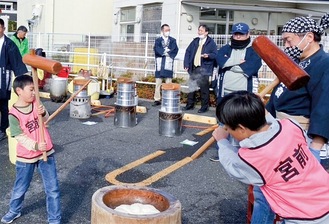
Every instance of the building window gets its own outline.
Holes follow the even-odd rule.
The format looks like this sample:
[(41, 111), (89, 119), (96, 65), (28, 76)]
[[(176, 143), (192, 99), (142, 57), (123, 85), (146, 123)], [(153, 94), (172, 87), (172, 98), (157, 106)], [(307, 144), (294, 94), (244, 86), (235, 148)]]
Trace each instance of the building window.
[(6, 3), (2, 2), (0, 5), (0, 9), (5, 10), (13, 10), (13, 3)]
[(123, 22), (131, 22), (135, 21), (136, 13), (136, 8), (134, 7), (130, 7), (128, 8), (122, 8), (121, 11), (121, 16), (120, 21)]
[(148, 4), (143, 6), (142, 26), (141, 31), (144, 35), (146, 33), (154, 34), (158, 34), (160, 31), (162, 16), (162, 4)]
[(136, 7), (130, 7), (128, 8), (123, 8), (121, 9), (120, 18), (120, 40), (126, 42), (130, 42), (134, 41), (134, 34), (136, 15)]
[[(200, 13), (200, 20), (211, 20), (222, 21), (226, 21), (227, 11), (228, 10), (221, 10), (213, 8), (201, 8)], [(229, 11), (229, 21), (233, 21), (233, 11)]]
[[(209, 34), (225, 34), (225, 30), (226, 26), (225, 24), (212, 23), (206, 22), (200, 22), (200, 25), (203, 24), (207, 25), (209, 29)], [(232, 24), (230, 24), (229, 27), (228, 31), (230, 32), (232, 28)]]
[(230, 31), (232, 27), (233, 19), (234, 12), (232, 11), (220, 10), (212, 8), (201, 8), (200, 13), (200, 24), (206, 24), (209, 28), (209, 34), (225, 34), (226, 26), (226, 21), (227, 13), (228, 11), (229, 19), (230, 23), (228, 29)]

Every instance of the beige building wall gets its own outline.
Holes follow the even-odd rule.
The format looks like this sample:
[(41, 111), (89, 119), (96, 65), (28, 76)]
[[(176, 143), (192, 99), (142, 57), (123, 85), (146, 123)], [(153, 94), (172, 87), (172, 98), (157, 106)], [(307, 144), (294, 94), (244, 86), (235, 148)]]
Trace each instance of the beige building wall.
[[(113, 9), (112, 10), (113, 0), (86, 0), (82, 1), (78, 0), (21, 0), (17, 1), (18, 7), (18, 16), (17, 21), (19, 25), (24, 25), (31, 28), (32, 32), (58, 33), (81, 34), (86, 34), (90, 33), (94, 35), (111, 35), (112, 31)], [(33, 12), (37, 12), (41, 7), (39, 18), (33, 18)]]

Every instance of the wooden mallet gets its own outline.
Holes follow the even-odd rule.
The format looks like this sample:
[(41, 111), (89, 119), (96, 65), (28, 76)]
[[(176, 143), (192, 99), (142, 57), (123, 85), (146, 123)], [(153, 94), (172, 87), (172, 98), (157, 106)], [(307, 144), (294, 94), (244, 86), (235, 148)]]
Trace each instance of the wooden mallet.
[[(34, 49), (30, 50), (30, 54), (26, 54), (23, 58), (23, 62), (26, 64), (31, 66), (32, 70), (32, 74), (33, 80), (36, 99), (36, 105), (38, 108), (40, 104), (39, 87), (38, 82), (37, 69), (41, 69), (45, 71), (53, 74), (57, 74), (62, 68), (62, 66), (60, 62), (48, 59), (47, 58), (36, 55)], [(41, 115), (38, 115), (38, 119), (40, 134), (40, 142), (43, 143), (45, 142), (44, 135), (44, 124)], [(47, 156), (46, 152), (43, 152), (43, 160), (47, 162)]]
[[(283, 82), (289, 90), (296, 90), (306, 85), (310, 78), (308, 74), (301, 68), (278, 47), (271, 40), (265, 36), (259, 36), (253, 41), (252, 45), (257, 54), (261, 57), (264, 61), (274, 73), (277, 76), (272, 83), (264, 88), (259, 94), (262, 98), (272, 89), (281, 82)], [(195, 159), (200, 155), (216, 141), (212, 136), (208, 141), (201, 146), (191, 157)]]

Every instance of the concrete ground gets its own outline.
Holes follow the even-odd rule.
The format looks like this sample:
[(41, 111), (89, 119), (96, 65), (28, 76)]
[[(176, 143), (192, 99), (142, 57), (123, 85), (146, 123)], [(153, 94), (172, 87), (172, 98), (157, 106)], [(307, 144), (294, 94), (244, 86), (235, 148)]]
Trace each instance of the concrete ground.
[[(183, 128), (181, 136), (167, 137), (159, 135), (158, 117), (159, 107), (151, 107), (152, 101), (139, 100), (139, 106), (145, 106), (149, 111), (145, 114), (137, 114), (138, 122), (135, 127), (123, 128), (114, 126), (114, 116), (106, 118), (102, 115), (83, 120), (76, 119), (69, 116), (69, 105), (49, 123), (49, 130), (52, 136), (56, 151), (57, 167), (61, 193), (62, 223), (78, 224), (83, 223), (90, 223), (92, 196), (98, 189), (112, 184), (105, 180), (105, 174), (158, 150), (164, 150), (166, 153), (117, 177), (120, 182), (136, 183), (171, 165), (187, 156), (191, 156), (202, 144), (210, 138), (210, 134), (200, 137), (194, 135), (201, 129), (191, 128)], [(219, 162), (212, 162), (208, 159), (216, 155), (216, 150), (214, 144), (207, 150), (200, 157), (148, 186), (159, 189), (176, 197), (182, 203), (182, 224), (213, 224), (246, 223), (247, 203), (247, 186), (228, 176)], [(37, 224), (46, 223), (47, 219), (44, 190), (40, 176), (36, 173), (25, 199), (21, 217), (13, 222), (17, 224), (33, 223)], [(7, 211), (15, 175), (15, 166), (9, 161), (8, 152), (8, 142), (5, 140), (0, 143), (0, 215), (3, 216)], [(61, 104), (42, 99), (50, 113), (54, 112)], [(194, 146), (190, 146), (179, 144), (186, 139), (193, 140), (199, 142)], [(103, 105), (114, 105), (115, 98), (107, 99), (101, 99)], [(215, 117), (214, 108), (202, 115)], [(88, 126), (82, 123), (86, 121), (94, 121), (98, 124)], [(203, 124), (183, 121), (183, 125), (199, 125)], [(197, 113), (197, 108), (190, 113)]]

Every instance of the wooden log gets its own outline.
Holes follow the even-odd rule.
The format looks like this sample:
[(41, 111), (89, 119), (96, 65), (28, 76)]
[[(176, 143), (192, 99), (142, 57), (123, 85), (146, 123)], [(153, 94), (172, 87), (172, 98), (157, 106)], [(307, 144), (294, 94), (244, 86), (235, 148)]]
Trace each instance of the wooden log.
[(184, 113), (183, 118), (183, 120), (195, 122), (210, 124), (217, 124), (217, 121), (215, 117), (204, 116), (192, 114)]
[(139, 113), (147, 113), (147, 111), (146, 107), (142, 106), (136, 106), (136, 112)]

